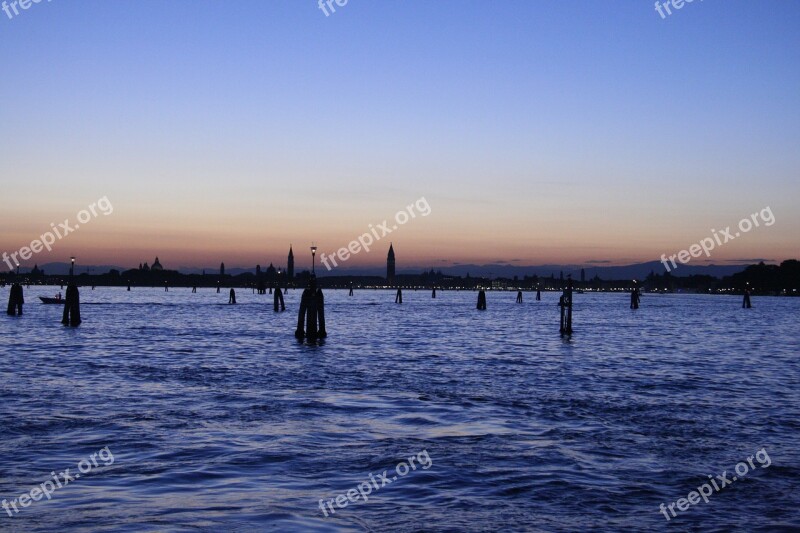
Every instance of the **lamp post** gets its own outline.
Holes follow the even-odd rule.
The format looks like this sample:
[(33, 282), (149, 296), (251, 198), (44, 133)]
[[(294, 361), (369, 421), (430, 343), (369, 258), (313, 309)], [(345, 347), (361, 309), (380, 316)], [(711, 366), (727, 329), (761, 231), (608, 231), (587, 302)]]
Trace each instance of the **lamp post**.
[(312, 242), (312, 246), (310, 248), (312, 255), (312, 274), (315, 274), (315, 256), (317, 249), (317, 248), (316, 244)]
[(70, 275), (71, 279), (74, 275), (74, 270), (75, 262), (76, 258), (73, 256), (70, 258), (71, 260)]

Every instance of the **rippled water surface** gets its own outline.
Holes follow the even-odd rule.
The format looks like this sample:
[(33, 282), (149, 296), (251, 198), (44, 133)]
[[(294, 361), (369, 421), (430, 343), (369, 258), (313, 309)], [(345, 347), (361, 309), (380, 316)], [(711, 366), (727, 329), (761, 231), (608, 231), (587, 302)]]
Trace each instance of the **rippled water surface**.
[[(322, 345), (299, 344), (293, 337), (300, 290), (287, 293), (287, 313), (273, 313), (271, 297), (240, 291), (235, 307), (213, 290), (81, 289), (83, 325), (75, 330), (60, 326), (60, 308), (34, 302), (36, 295), (52, 296), (53, 288), (28, 288), (24, 318), (0, 317), (0, 497), (13, 500), (62, 471), (108, 445), (114, 459), (55, 492), (50, 501), (35, 501), (12, 518), (0, 510), (0, 531), (336, 531), (579, 531), (586, 530), (793, 531), (800, 529), (800, 299), (756, 298), (752, 310), (742, 310), (737, 296), (644, 295), (639, 311), (629, 311), (625, 294), (575, 295), (575, 335), (568, 341), (558, 337), (557, 293), (545, 293), (540, 303), (526, 292), (524, 305), (514, 304), (515, 292), (490, 292), (487, 312), (475, 311), (476, 293), (405, 291), (403, 306), (387, 291), (326, 291), (328, 338)], [(747, 475), (667, 522), (658, 505), (682, 499), (713, 476), (728, 471), (763, 448), (772, 462), (766, 469), (759, 461)], [(432, 460), (358, 501), (326, 518), (318, 505), (387, 470), (391, 479), (397, 464), (425, 450)]]

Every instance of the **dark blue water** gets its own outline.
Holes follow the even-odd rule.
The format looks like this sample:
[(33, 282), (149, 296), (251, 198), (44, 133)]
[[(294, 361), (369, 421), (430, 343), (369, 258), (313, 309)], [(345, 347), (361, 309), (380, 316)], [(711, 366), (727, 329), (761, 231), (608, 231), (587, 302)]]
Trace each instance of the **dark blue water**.
[[(114, 464), (100, 463), (87, 474), (14, 515), (0, 514), (2, 531), (336, 531), (578, 531), (582, 530), (787, 531), (800, 530), (800, 299), (756, 298), (752, 310), (741, 310), (738, 296), (644, 295), (639, 311), (630, 311), (626, 294), (575, 295), (575, 335), (568, 341), (558, 337), (557, 294), (545, 293), (540, 303), (527, 293), (524, 305), (514, 305), (515, 292), (490, 292), (487, 312), (475, 311), (476, 293), (407, 291), (401, 306), (388, 291), (326, 292), (329, 339), (319, 347), (300, 344), (293, 337), (300, 290), (287, 294), (287, 313), (273, 313), (271, 297), (239, 291), (236, 307), (214, 291), (82, 289), (84, 324), (76, 330), (60, 326), (60, 308), (34, 303), (35, 295), (52, 295), (54, 288), (31, 288), (24, 318), (0, 317), (0, 497), (12, 500), (80, 461), (108, 446)], [(658, 507), (685, 497), (712, 476), (728, 471), (763, 448), (772, 464), (765, 468), (759, 463), (743, 478), (667, 521)], [(415, 470), (325, 518), (318, 500), (332, 499), (385, 470), (392, 476), (398, 463), (426, 451), (432, 466)]]

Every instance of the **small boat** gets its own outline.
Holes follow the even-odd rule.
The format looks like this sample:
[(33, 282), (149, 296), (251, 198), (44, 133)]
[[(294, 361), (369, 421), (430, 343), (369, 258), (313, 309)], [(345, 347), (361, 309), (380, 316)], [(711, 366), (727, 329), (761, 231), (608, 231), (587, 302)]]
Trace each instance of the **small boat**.
[(54, 298), (43, 297), (39, 297), (40, 300), (45, 304), (64, 304), (65, 300), (64, 299)]

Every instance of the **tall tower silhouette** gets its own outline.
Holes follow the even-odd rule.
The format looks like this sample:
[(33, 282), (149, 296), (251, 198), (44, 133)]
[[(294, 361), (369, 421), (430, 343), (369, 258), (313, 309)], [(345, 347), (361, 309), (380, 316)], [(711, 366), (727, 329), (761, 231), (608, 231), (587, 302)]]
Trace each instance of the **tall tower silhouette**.
[(292, 246), (290, 244), (290, 250), (288, 255), (287, 266), (287, 275), (289, 280), (292, 280), (294, 277), (294, 255), (292, 250)]
[(225, 266), (223, 261), (220, 266), (220, 276), (224, 276), (225, 274)]
[(389, 284), (393, 284), (395, 277), (395, 254), (393, 248), (393, 246), (390, 242), (390, 247), (388, 252), (387, 261), (387, 280)]

